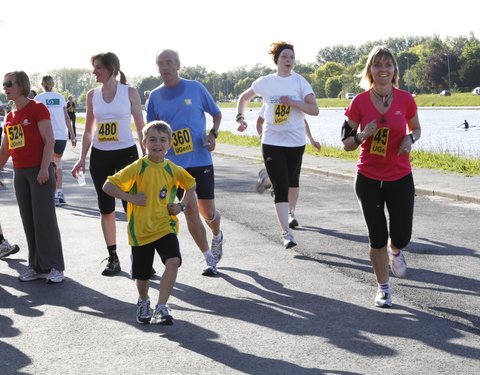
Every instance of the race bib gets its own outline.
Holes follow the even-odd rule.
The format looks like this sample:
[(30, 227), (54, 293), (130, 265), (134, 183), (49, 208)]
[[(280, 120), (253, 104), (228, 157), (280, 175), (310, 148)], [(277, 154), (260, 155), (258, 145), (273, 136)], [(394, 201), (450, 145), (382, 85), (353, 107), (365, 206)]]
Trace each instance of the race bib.
[(389, 134), (389, 128), (378, 128), (375, 132), (373, 136), (371, 144), (370, 151), (371, 154), (376, 154), (385, 157), (387, 153), (387, 149)]
[(279, 125), (288, 122), (290, 113), (290, 106), (289, 106), (282, 104), (275, 104), (274, 109), (274, 125)]
[(23, 129), (20, 123), (19, 125), (15, 125), (7, 127), (8, 143), (8, 148), (11, 149), (15, 149), (20, 148), (25, 146), (25, 139)]
[(98, 130), (98, 141), (101, 142), (114, 141), (118, 141), (118, 122), (114, 121), (115, 122), (109, 122), (101, 123), (97, 124)]
[(173, 132), (172, 135), (174, 155), (178, 155), (185, 154), (185, 153), (192, 152), (194, 149), (191, 134), (189, 128), (185, 128)]

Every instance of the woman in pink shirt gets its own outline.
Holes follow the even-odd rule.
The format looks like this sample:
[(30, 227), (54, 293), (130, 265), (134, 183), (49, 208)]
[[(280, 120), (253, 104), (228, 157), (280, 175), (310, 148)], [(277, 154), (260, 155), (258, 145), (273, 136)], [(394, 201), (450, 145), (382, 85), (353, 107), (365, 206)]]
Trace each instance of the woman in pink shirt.
[[(407, 265), (402, 250), (406, 248), (411, 239), (414, 201), (415, 193), (409, 154), (415, 141), (422, 135), (415, 101), (409, 93), (398, 89), (398, 65), (392, 52), (385, 47), (375, 47), (370, 53), (365, 67), (362, 73), (361, 85), (366, 91), (356, 96), (345, 113), (347, 117), (342, 129), (342, 139), (345, 150), (351, 151), (361, 146), (359, 158), (357, 164), (357, 175), (355, 181), (355, 191), (363, 212), (369, 234), (370, 248), (370, 256), (378, 285), (375, 303), (376, 307), (392, 307), (392, 290), (390, 286), (388, 266), (390, 262), (393, 274), (400, 278), (406, 275)], [(385, 214), (385, 204), (389, 214), (389, 224)]]

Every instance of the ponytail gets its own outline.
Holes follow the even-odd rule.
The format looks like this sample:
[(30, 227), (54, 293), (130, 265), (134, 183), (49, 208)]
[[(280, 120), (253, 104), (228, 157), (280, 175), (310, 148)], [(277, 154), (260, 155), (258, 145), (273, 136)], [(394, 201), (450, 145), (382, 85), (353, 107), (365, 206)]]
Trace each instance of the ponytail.
[(120, 79), (120, 83), (125, 84), (126, 86), (127, 82), (127, 79), (124, 73), (120, 70), (119, 69)]

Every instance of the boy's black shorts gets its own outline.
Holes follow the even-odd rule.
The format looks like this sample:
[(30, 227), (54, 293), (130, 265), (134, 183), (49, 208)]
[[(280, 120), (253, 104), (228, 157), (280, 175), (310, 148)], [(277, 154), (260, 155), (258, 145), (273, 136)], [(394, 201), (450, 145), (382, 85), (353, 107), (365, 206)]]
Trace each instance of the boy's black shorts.
[(171, 233), (151, 243), (141, 246), (132, 246), (132, 279), (147, 280), (149, 279), (151, 275), (155, 251), (156, 250), (164, 265), (168, 259), (177, 257), (180, 258), (180, 266), (182, 262), (178, 239), (176, 234)]

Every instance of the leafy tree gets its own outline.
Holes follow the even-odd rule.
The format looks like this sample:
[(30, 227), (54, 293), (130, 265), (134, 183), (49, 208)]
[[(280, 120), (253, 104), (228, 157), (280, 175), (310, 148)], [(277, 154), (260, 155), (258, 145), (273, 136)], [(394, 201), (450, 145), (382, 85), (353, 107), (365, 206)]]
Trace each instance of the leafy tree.
[(235, 92), (239, 93), (239, 94), (251, 87), (251, 86), (254, 81), (254, 79), (250, 77), (247, 77), (237, 82), (234, 86), (234, 88)]
[(186, 66), (181, 68), (179, 73), (181, 77), (190, 80), (194, 80), (202, 82), (204, 81), (207, 74), (207, 71), (205, 66), (197, 65), (195, 66)]
[(358, 61), (358, 57), (359, 57), (357, 48), (352, 45), (343, 46), (345, 45), (336, 45), (338, 46), (327, 47), (320, 49), (316, 56), (316, 60), (318, 65), (323, 65), (329, 62), (335, 62), (341, 64), (345, 66), (351, 65)]
[(431, 56), (424, 72), (425, 76), (426, 82), (430, 87), (432, 89), (442, 90), (444, 88), (449, 88), (453, 87), (458, 78), (459, 58), (458, 54), (456, 52), (449, 50), (445, 50), (437, 53)]
[(474, 88), (480, 86), (480, 59), (469, 60), (464, 62), (461, 67), (459, 71), (459, 79), (462, 85), (470, 90)]
[(330, 98), (334, 98), (338, 96), (342, 89), (342, 84), (340, 76), (335, 76), (327, 79), (325, 85), (325, 92), (326, 96)]
[(146, 91), (150, 91), (161, 85), (163, 81), (160, 77), (150, 76), (141, 80), (137, 87), (142, 103), (143, 104), (144, 104), (146, 99), (145, 100), (144, 92)]
[(311, 76), (311, 83), (312, 87), (315, 92), (317, 97), (322, 98), (327, 96), (325, 89), (325, 85), (328, 78), (332, 77), (339, 76), (343, 73), (344, 68), (341, 64), (333, 62), (329, 62), (324, 65), (319, 67), (315, 71)]

